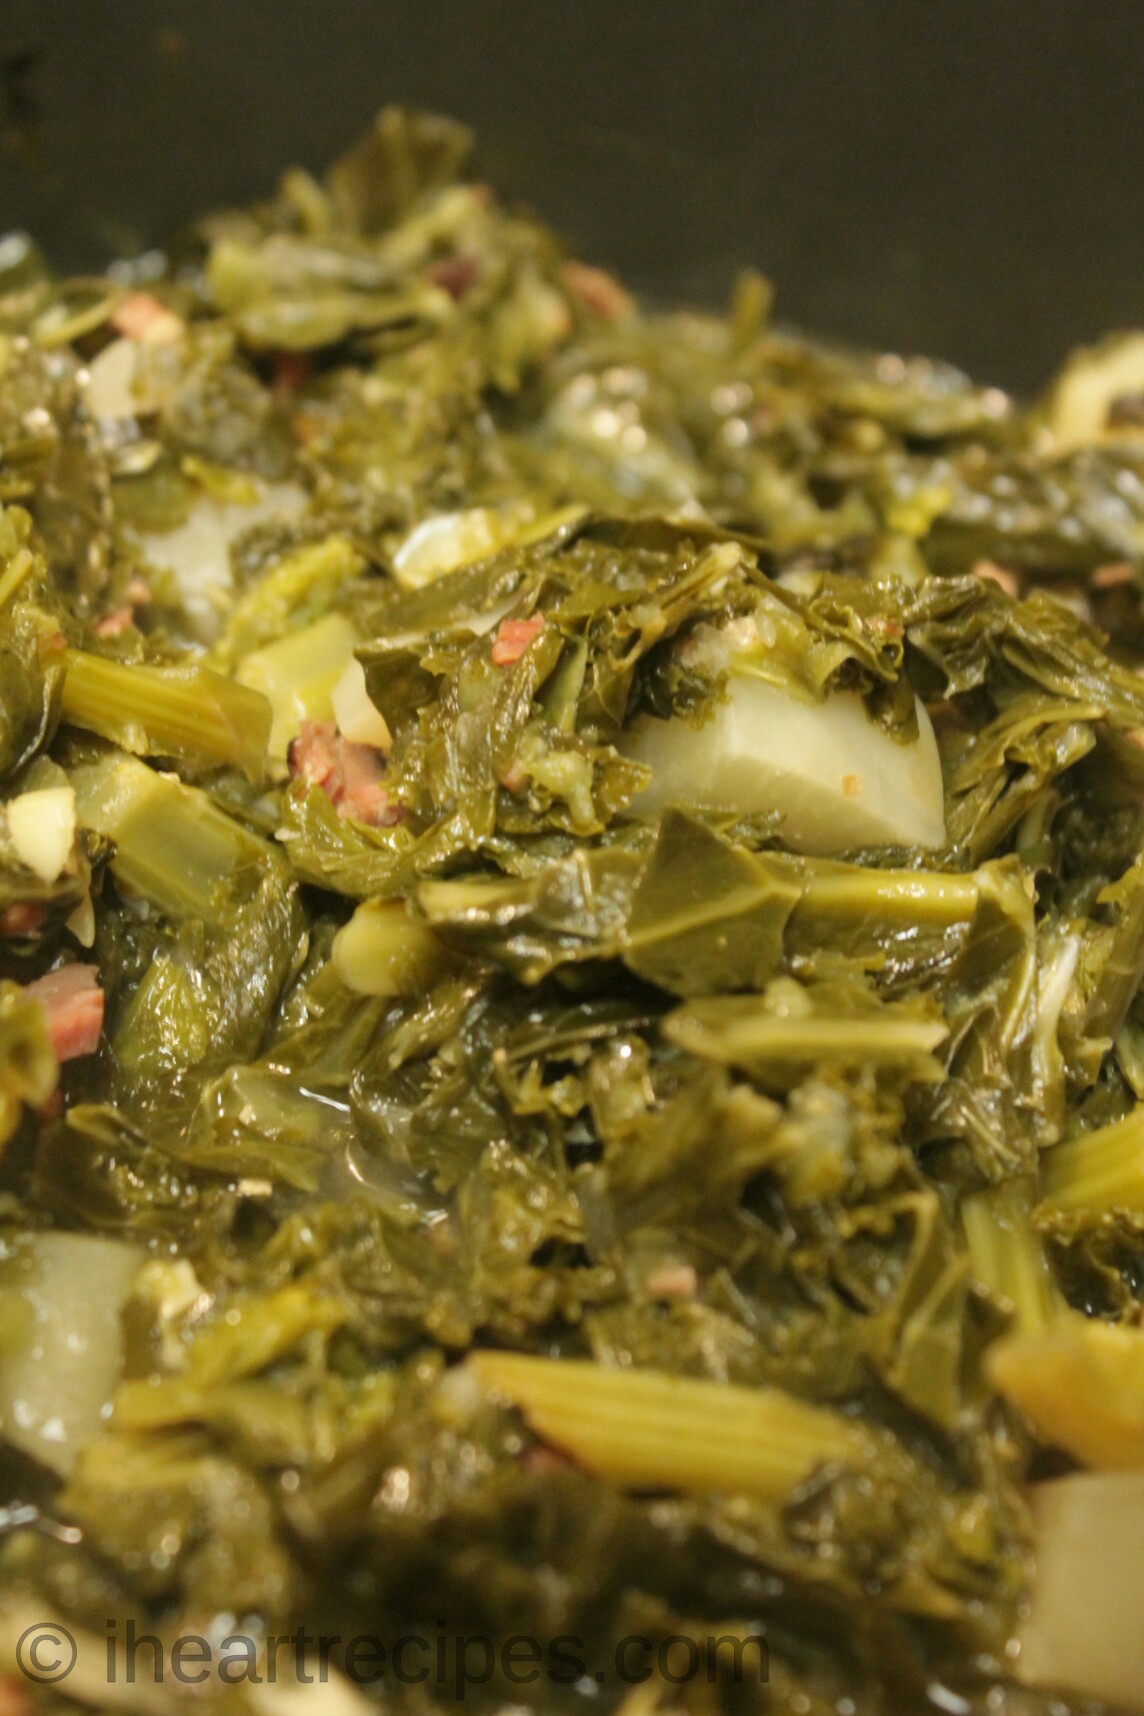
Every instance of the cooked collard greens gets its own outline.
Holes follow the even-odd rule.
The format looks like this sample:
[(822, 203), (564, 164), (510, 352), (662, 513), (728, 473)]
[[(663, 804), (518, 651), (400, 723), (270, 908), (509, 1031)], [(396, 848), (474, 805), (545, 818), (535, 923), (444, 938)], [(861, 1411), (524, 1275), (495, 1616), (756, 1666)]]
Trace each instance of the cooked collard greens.
[[(236, 1708), (481, 1709), (746, 1716), (1020, 1715), (1144, 1706), (1144, 1637), (1129, 1603), (1144, 1562), (1144, 334), (1079, 353), (1031, 408), (936, 362), (839, 350), (772, 323), (767, 283), (744, 275), (725, 314), (651, 311), (469, 175), (470, 137), (451, 121), (390, 109), (322, 181), (292, 170), (265, 204), (208, 217), (169, 248), (90, 279), (60, 279), (21, 237), (0, 248), (0, 1443), (0, 1710)], [(179, 1639), (247, 1638), (246, 1674), (158, 1675)], [(321, 1637), (322, 1673), (269, 1671), (274, 1636)], [(28, 1651), (40, 1624), (76, 1644), (70, 1678)], [(114, 1654), (129, 1627), (152, 1641), (131, 1685)], [(405, 1674), (394, 1642), (412, 1636), (437, 1668)]]

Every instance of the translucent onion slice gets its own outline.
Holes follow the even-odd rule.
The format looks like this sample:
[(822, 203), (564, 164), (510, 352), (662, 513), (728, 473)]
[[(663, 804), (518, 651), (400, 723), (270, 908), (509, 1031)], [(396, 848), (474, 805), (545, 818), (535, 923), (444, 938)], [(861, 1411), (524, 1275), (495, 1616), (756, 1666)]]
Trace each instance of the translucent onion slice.
[(779, 819), (781, 839), (794, 850), (825, 855), (867, 845), (896, 845), (936, 849), (945, 843), (943, 784), (936, 740), (925, 709), (917, 705), (918, 736), (903, 745), (873, 723), (856, 693), (837, 694), (818, 704), (790, 695), (752, 675), (733, 674), (725, 698), (715, 703), (707, 721), (699, 728), (683, 718), (640, 717), (622, 745), (626, 755), (650, 768), (652, 781), (633, 803), (634, 814), (655, 818), (668, 806), (723, 811), (740, 818), (773, 812)]

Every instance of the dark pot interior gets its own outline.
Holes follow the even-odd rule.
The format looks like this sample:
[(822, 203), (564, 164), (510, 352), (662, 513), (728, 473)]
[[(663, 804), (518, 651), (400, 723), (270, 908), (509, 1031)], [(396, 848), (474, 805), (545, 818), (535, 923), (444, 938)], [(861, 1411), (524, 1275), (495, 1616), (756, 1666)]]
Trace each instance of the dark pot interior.
[(62, 267), (96, 267), (116, 251), (154, 243), (203, 206), (257, 196), (291, 160), (319, 167), (387, 100), (433, 106), (467, 119), (481, 134), (483, 170), (507, 196), (540, 210), (587, 255), (662, 298), (718, 299), (741, 264), (759, 265), (774, 277), (785, 317), (849, 338), (938, 353), (1011, 388), (1035, 389), (1065, 347), (1144, 318), (1144, 9), (1134, 0), (485, 0), (7, 0), (0, 12), (0, 227), (27, 226)]

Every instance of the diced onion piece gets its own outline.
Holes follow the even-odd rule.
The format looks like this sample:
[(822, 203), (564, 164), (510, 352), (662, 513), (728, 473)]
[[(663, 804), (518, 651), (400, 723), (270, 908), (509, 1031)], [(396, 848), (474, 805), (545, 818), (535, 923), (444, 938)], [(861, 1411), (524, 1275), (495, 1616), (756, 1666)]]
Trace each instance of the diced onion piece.
[(332, 691), (332, 712), (338, 728), (344, 737), (354, 742), (372, 746), (388, 754), (392, 746), (392, 736), (385, 718), (368, 696), (363, 666), (353, 657), (347, 664)]
[(96, 1236), (43, 1232), (19, 1238), (0, 1276), (0, 1425), (7, 1441), (67, 1476), (81, 1448), (98, 1433), (119, 1379), (123, 1354), (120, 1314), (143, 1256), (137, 1249), (119, 1241)]
[(413, 915), (402, 901), (372, 901), (361, 904), (335, 937), (332, 953), (334, 967), (347, 987), (359, 993), (387, 997), (401, 997), (419, 994), (441, 971), (445, 962), (445, 950), (436, 935)]
[(207, 494), (193, 502), (183, 523), (170, 531), (142, 533), (137, 539), (149, 565), (171, 574), (194, 634), (206, 643), (215, 637), (233, 585), (229, 546), (243, 532), (268, 520), (296, 516), (306, 503), (305, 491), (293, 483), (270, 484), (252, 504), (216, 500)]
[(1144, 1583), (1144, 1473), (1090, 1474), (1085, 1473), (1041, 1484), (1032, 1491), (1037, 1532), (1037, 1563), (1026, 1620), (1021, 1630), (1017, 1674), (1026, 1684), (1068, 1689), (1122, 1706), (1144, 1709), (1144, 1629), (1140, 1622), (1140, 1593)]
[(1133, 332), (1114, 336), (1096, 347), (1075, 352), (1056, 383), (1050, 400), (1048, 420), (1056, 450), (1063, 452), (1102, 441), (1109, 430), (1109, 412), (1118, 399), (1144, 394), (1144, 332)]
[(901, 845), (935, 849), (945, 842), (943, 786), (936, 739), (923, 706), (917, 704), (918, 737), (901, 744), (873, 723), (856, 693), (837, 694), (820, 703), (802, 701), (749, 674), (732, 674), (726, 697), (714, 703), (707, 721), (698, 729), (683, 718), (640, 717), (621, 745), (626, 755), (652, 769), (652, 781), (633, 803), (633, 814), (653, 818), (670, 806), (707, 809), (742, 816), (777, 813), (783, 841), (796, 851), (825, 854), (865, 845)]
[(495, 512), (486, 508), (475, 508), (460, 512), (438, 515), (427, 519), (413, 529), (394, 553), (392, 564), (396, 580), (407, 589), (418, 589), (460, 566), (479, 560), (497, 551), (503, 545), (504, 533), (501, 520)]
[(27, 792), (10, 801), (6, 807), (9, 833), (18, 858), (45, 883), (55, 882), (64, 870), (73, 847), (76, 829), (76, 807), (74, 791), (69, 785)]
[(268, 753), (274, 762), (284, 765), (289, 744), (300, 733), (303, 722), (326, 722), (334, 719), (334, 691), (352, 658), (358, 635), (351, 621), (342, 614), (330, 614), (313, 624), (283, 637), (241, 658), (234, 676), (243, 684), (266, 695), (273, 711)]

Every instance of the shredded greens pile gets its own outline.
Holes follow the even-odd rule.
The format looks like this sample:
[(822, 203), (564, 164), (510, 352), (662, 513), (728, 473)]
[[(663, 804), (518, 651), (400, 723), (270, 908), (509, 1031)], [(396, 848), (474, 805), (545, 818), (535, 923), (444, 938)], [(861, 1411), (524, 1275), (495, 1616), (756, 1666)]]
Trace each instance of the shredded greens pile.
[[(727, 314), (653, 313), (465, 174), (470, 138), (455, 123), (391, 109), (323, 181), (290, 171), (269, 203), (207, 218), (169, 249), (89, 279), (57, 279), (28, 240), (0, 247), (0, 1646), (13, 1706), (120, 1705), (127, 1688), (21, 1679), (15, 1640), (51, 1617), (99, 1647), (113, 1618), (168, 1641), (188, 1633), (578, 1637), (580, 1669), (524, 1682), (498, 1668), (468, 1694), (490, 1708), (827, 1714), (1048, 1712), (1075, 1693), (1130, 1697), (1111, 1663), (1141, 1640), (1104, 1639), (1094, 1680), (1064, 1622), (1028, 1622), (1029, 1593), (1055, 1553), (1042, 1499), (1122, 1483), (1125, 1542), (1141, 1540), (1144, 1434), (1144, 335), (1079, 354), (1031, 410), (937, 362), (843, 352), (772, 325), (766, 282), (741, 278)], [(767, 1679), (742, 1678), (712, 1649), (692, 1677), (596, 1678), (628, 1636), (766, 1639)], [(363, 1681), (333, 1648), (343, 1703), (439, 1709), (453, 1686)], [(182, 1708), (185, 1687), (147, 1687), (147, 1712)], [(1073, 1543), (1073, 1597), (1100, 1581)], [(249, 1686), (201, 1694), (254, 1709)]]

